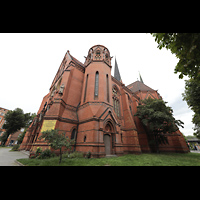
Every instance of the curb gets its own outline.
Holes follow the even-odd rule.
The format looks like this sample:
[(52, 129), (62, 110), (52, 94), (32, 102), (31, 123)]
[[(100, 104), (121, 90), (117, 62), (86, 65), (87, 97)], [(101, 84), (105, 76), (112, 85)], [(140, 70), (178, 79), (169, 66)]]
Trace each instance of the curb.
[(24, 165), (18, 161), (16, 160), (15, 159), (15, 163), (19, 165), (17, 166), (26, 166)]

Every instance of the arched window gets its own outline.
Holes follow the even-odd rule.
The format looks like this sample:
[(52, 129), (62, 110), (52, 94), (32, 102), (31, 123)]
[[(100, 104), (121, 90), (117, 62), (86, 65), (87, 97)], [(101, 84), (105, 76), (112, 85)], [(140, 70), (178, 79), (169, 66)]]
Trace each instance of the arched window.
[(95, 77), (95, 85), (94, 98), (96, 99), (98, 96), (99, 82), (99, 73), (97, 70)]
[(114, 102), (114, 110), (117, 116), (120, 117), (120, 111), (119, 100), (114, 98), (113, 100)]
[(76, 133), (76, 129), (74, 128), (71, 135), (71, 139), (75, 139)]
[(112, 90), (113, 94), (113, 98), (112, 96), (113, 100), (113, 107), (115, 112), (118, 117), (120, 117), (120, 109), (119, 94), (118, 89), (115, 87), (114, 86)]

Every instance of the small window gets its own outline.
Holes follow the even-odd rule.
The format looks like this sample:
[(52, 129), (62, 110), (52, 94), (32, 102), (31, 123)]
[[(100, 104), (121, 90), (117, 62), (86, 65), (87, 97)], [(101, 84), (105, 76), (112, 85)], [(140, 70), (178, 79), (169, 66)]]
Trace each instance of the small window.
[(84, 142), (86, 142), (86, 140), (87, 136), (85, 134), (84, 138)]
[(96, 53), (97, 56), (100, 56), (100, 50), (97, 50)]
[(76, 131), (76, 129), (73, 129), (71, 136), (71, 139), (75, 139)]

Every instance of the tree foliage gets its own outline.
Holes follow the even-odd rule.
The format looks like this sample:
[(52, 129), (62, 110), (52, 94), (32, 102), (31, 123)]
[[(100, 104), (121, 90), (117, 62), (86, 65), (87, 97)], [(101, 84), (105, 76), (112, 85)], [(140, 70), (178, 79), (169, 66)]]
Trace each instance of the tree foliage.
[(158, 44), (158, 48), (161, 49), (164, 47), (171, 50), (171, 53), (176, 55), (176, 56), (179, 60), (175, 68), (175, 73), (180, 72), (179, 78), (183, 78), (184, 75), (195, 79), (200, 77), (200, 33), (151, 33), (154, 38), (155, 36), (155, 40)]
[(6, 129), (6, 131), (0, 139), (2, 141), (2, 145), (4, 145), (9, 135), (14, 133), (22, 128), (27, 128), (32, 122), (32, 121), (36, 115), (35, 113), (31, 114), (32, 113), (26, 113), (24, 114), (23, 110), (20, 108), (16, 108), (15, 110), (11, 110), (6, 113), (5, 117), (4, 117), (6, 121), (3, 126), (3, 129)]
[(178, 126), (184, 127), (183, 126), (184, 123), (180, 120), (176, 120), (173, 116), (173, 111), (171, 107), (165, 105), (168, 102), (164, 102), (164, 101), (160, 99), (156, 99), (148, 98), (149, 99), (142, 100), (140, 105), (137, 108), (137, 113), (135, 114), (141, 121), (148, 131), (148, 134), (154, 137), (154, 139), (158, 152), (158, 144), (164, 143), (167, 142), (166, 139), (165, 134), (174, 132), (178, 130)]
[(194, 115), (192, 121), (195, 125), (194, 130), (195, 130), (194, 135), (200, 138), (200, 103), (199, 105), (200, 99), (200, 33), (151, 33), (155, 40), (158, 44), (158, 48), (161, 49), (164, 47), (167, 49), (170, 49), (172, 54), (175, 54), (179, 61), (176, 66), (174, 71), (175, 73), (180, 72), (179, 78), (183, 78), (184, 75), (189, 77), (191, 79), (186, 81), (185, 89), (185, 93), (181, 95), (183, 95), (183, 100), (185, 100), (190, 108), (194, 111)]
[(200, 84), (199, 80), (190, 79), (190, 80), (185, 81), (186, 85), (185, 86), (185, 93), (181, 94), (183, 95), (183, 100), (185, 100), (190, 108), (194, 111), (195, 115), (194, 113), (192, 121), (193, 122), (195, 126), (194, 129), (194, 135), (199, 138), (200, 138)]
[(62, 157), (62, 147), (66, 147), (67, 149), (71, 149), (72, 145), (74, 144), (74, 140), (71, 140), (67, 137), (66, 139), (65, 134), (64, 132), (60, 134), (58, 129), (51, 129), (53, 130), (49, 130), (42, 132), (42, 137), (41, 135), (39, 139), (45, 138), (43, 139), (49, 144), (50, 144), (51, 147), (56, 150), (59, 149), (60, 151), (60, 158), (59, 163), (61, 163)]
[(5, 116), (5, 120), (6, 120), (5, 124), (3, 126), (4, 129), (6, 129), (6, 132), (9, 134), (13, 133), (19, 130), (23, 127), (23, 128), (27, 128), (29, 126), (33, 119), (36, 115), (35, 113), (31, 114), (32, 113), (26, 113), (24, 114), (23, 110), (19, 108), (16, 108), (16, 109), (12, 111), (8, 111)]
[(192, 79), (185, 81), (185, 93), (181, 94), (183, 95), (183, 100), (185, 100), (190, 108), (195, 112), (198, 113), (200, 113), (200, 86), (199, 82), (193, 79)]

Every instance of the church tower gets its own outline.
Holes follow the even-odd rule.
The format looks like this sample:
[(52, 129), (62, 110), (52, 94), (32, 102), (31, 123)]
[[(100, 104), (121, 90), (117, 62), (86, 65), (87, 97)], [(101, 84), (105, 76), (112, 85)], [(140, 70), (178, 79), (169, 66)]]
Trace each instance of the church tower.
[(107, 102), (109, 105), (111, 98), (111, 67), (112, 69), (111, 63), (111, 59), (109, 50), (105, 47), (101, 45), (95, 45), (89, 49), (88, 56), (87, 55), (84, 65), (85, 63), (85, 82), (83, 88), (82, 95), (82, 99), (81, 103), (83, 104), (87, 102)]
[(115, 125), (118, 124), (116, 117), (116, 115), (113, 110), (112, 90), (111, 65), (111, 58), (109, 50), (105, 46), (101, 45), (95, 45), (89, 49), (88, 54), (84, 63), (85, 67), (84, 81), (82, 91), (81, 103), (78, 110), (79, 124), (77, 141), (76, 150), (82, 149), (86, 152), (91, 151), (92, 155), (97, 157), (106, 155), (115, 154), (115, 149), (116, 133), (119, 132), (119, 126)]

